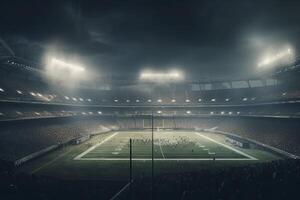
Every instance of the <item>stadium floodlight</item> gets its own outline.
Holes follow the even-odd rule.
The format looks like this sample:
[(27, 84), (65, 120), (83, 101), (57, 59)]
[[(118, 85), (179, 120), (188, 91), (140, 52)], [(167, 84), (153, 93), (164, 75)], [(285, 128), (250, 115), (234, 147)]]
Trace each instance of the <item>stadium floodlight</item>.
[(128, 99), (125, 101), (128, 103), (131, 101)]
[(284, 60), (284, 59), (291, 58), (292, 52), (292, 51), (289, 47), (288, 49), (274, 55), (268, 56), (267, 56), (259, 62), (257, 66), (260, 67), (264, 67), (276, 64), (278, 62), (280, 62)]
[(98, 111), (98, 114), (101, 115), (103, 113), (100, 111)]
[(146, 81), (157, 82), (163, 82), (174, 81), (178, 81), (183, 80), (183, 74), (181, 72), (177, 71), (162, 72), (158, 72), (146, 70), (147, 71), (143, 71), (140, 75), (140, 80)]
[(217, 100), (214, 98), (210, 100), (213, 102), (215, 102)]
[(203, 100), (200, 98), (199, 97), (198, 102), (201, 102)]
[(249, 99), (247, 98), (243, 98), (243, 101), (247, 101)]
[(4, 89), (2, 88), (0, 88), (0, 92), (4, 92)]
[(186, 99), (185, 102), (188, 103), (191, 101), (188, 99)]
[(172, 103), (175, 103), (176, 101), (176, 99), (172, 99)]
[(160, 110), (158, 110), (157, 113), (160, 114), (163, 112)]
[(15, 91), (19, 94), (23, 94), (22, 91), (18, 90)]
[(191, 111), (187, 110), (189, 111), (186, 111), (187, 114), (191, 114)]
[(59, 60), (55, 58), (52, 58), (51, 63), (52, 65), (62, 68), (68, 69), (74, 71), (81, 72), (86, 71), (84, 70), (86, 69), (81, 66), (76, 65), (64, 62), (64, 61)]
[(227, 102), (231, 99), (228, 98), (226, 98), (225, 101)]
[(153, 101), (150, 99), (146, 100), (150, 103)]
[(158, 99), (157, 102), (160, 103), (162, 102), (162, 99)]

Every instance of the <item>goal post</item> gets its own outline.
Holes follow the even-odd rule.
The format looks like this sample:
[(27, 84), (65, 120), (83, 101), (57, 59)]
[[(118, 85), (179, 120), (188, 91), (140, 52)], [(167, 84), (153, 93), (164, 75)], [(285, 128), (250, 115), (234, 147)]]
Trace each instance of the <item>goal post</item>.
[[(164, 128), (165, 120), (163, 119), (154, 119), (154, 128), (157, 129), (157, 128), (164, 129), (165, 127)], [(151, 126), (151, 121), (147, 119), (143, 119), (142, 124), (144, 129), (151, 129), (152, 125)]]

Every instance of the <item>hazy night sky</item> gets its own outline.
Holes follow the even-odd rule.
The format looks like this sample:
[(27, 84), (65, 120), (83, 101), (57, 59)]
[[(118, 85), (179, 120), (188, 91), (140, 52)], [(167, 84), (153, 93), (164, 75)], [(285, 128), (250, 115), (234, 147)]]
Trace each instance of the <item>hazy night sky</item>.
[(285, 48), (292, 48), (297, 52), (300, 40), (300, 1), (276, 0), (263, 1), (259, 0), (248, 1), (244, 0), (174, 1), (168, 0), (162, 1), (144, 1), (140, 0), (132, 1), (62, 1), (29, 0), (23, 1), (5, 0), (0, 2), (0, 35), (12, 48), (18, 56), (42, 62), (44, 56), (50, 52), (63, 59), (78, 60), (88, 68), (97, 69), (100, 73), (135, 74), (145, 67), (163, 70), (177, 68), (194, 77), (210, 76), (220, 77), (224, 76), (241, 77), (256, 73), (256, 65), (263, 55), (270, 53), (275, 53)]

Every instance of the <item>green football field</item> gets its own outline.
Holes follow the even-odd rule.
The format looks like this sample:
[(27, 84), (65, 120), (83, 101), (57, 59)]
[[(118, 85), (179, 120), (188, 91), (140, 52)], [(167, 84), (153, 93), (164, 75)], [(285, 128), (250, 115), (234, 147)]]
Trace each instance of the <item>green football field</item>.
[[(155, 133), (154, 146), (154, 158), (159, 161), (170, 160), (188, 160), (192, 161), (201, 160), (256, 160), (256, 158), (226, 144), (220, 142), (202, 133), (196, 132), (174, 132), (160, 131)], [(129, 140), (132, 139), (132, 155), (134, 160), (150, 160), (152, 151), (151, 132), (116, 132), (111, 135), (106, 137), (103, 141), (93, 146), (74, 158), (76, 160), (107, 160), (105, 161), (114, 160), (128, 160), (129, 156)]]
[[(33, 174), (51, 176), (66, 179), (73, 179), (88, 180), (92, 179), (111, 180), (127, 180), (129, 173), (129, 140), (132, 139), (133, 171), (133, 176), (149, 176), (151, 173), (151, 149), (152, 145), (151, 140), (151, 132), (147, 131), (118, 131), (98, 135), (83, 143), (78, 145), (69, 145), (31, 162), (23, 166), (18, 170)], [(251, 164), (263, 162), (267, 162), (281, 158), (271, 153), (255, 148), (247, 149), (243, 149), (226, 142), (226, 137), (222, 135), (204, 132), (188, 131), (154, 131), (154, 166), (155, 174), (164, 173), (169, 173), (189, 171), (194, 171), (202, 169), (213, 169)]]

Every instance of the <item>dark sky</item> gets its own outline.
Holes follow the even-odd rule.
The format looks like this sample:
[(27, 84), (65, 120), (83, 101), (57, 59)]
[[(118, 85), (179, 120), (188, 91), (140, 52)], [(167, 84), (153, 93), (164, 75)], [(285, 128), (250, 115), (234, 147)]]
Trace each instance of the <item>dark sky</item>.
[(256, 65), (263, 55), (272, 52), (277, 52), (285, 48), (292, 48), (297, 52), (300, 40), (300, 1), (278, 0), (255, 0), (251, 1), (241, 0), (175, 1), (168, 0), (154, 1), (146, 1), (140, 0), (132, 1), (122, 0), (92, 1), (84, 0), (78, 1), (48, 0), (25, 0), (1, 0), (0, 5), (0, 35), (12, 48), (19, 56), (39, 61), (43, 61), (44, 56), (51, 53), (66, 60), (78, 60), (88, 68), (97, 69), (100, 73), (137, 74), (145, 67), (155, 69), (166, 70), (175, 68), (183, 71), (189, 76), (206, 76), (219, 77), (228, 76), (237, 78), (257, 73)]

